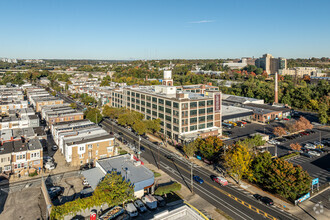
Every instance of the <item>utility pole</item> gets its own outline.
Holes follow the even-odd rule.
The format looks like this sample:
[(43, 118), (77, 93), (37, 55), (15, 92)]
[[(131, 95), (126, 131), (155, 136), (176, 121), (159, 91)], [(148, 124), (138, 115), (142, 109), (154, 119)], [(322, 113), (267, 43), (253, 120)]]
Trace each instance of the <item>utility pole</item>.
[(158, 160), (157, 165), (159, 171), (160, 168), (159, 164), (160, 162), (160, 147), (161, 146), (157, 145), (158, 153)]
[(321, 139), (322, 141), (321, 136), (321, 130), (319, 130), (319, 141), (321, 145)]
[(190, 162), (191, 164), (191, 191), (193, 194), (193, 166), (192, 162)]
[(277, 144), (275, 144), (275, 157), (277, 157)]
[(138, 139), (139, 137), (138, 148), (138, 153), (137, 151), (138, 155), (139, 160), (140, 158), (140, 141), (141, 139), (139, 134)]

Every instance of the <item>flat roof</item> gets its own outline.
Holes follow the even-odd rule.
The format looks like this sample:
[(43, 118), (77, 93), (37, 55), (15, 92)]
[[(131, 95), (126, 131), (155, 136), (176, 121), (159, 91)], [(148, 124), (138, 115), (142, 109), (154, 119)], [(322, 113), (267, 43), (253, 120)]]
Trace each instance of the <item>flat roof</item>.
[(87, 180), (89, 185), (91, 186), (94, 191), (95, 189), (99, 183), (103, 178), (105, 175), (100, 168), (96, 167), (97, 168), (94, 168), (82, 171), (82, 173)]
[(82, 144), (90, 142), (102, 140), (114, 138), (113, 135), (107, 134), (106, 135), (100, 134), (101, 135), (89, 136), (85, 136), (85, 137), (81, 139), (83, 140), (75, 141), (74, 141), (67, 143), (68, 146), (73, 145)]
[(253, 110), (245, 108), (233, 106), (221, 105), (221, 109), (222, 117), (230, 115), (232, 115), (244, 113), (251, 112), (249, 113), (253, 114)]
[(131, 182), (133, 184), (135, 184), (135, 191), (143, 189), (143, 187), (136, 183), (152, 179), (152, 183), (149, 185), (152, 185), (154, 181), (154, 173), (143, 165), (137, 165), (135, 160), (131, 159), (131, 155), (129, 154), (124, 154), (126, 155), (121, 155), (113, 157), (101, 159), (97, 161), (97, 162), (104, 171), (108, 173), (113, 171), (118, 172), (127, 180)]

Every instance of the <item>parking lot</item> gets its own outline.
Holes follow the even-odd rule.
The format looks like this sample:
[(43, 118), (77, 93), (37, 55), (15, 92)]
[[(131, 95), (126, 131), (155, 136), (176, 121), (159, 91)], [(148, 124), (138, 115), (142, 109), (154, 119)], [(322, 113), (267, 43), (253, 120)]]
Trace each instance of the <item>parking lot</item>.
[(320, 184), (321, 185), (322, 185), (330, 181), (330, 164), (329, 162), (330, 158), (330, 154), (324, 154), (320, 157), (314, 157), (310, 158), (303, 156), (299, 155), (293, 158), (288, 158), (290, 159), (286, 160), (296, 165), (299, 165), (303, 167), (303, 169), (307, 171), (313, 179), (315, 178), (319, 178)]

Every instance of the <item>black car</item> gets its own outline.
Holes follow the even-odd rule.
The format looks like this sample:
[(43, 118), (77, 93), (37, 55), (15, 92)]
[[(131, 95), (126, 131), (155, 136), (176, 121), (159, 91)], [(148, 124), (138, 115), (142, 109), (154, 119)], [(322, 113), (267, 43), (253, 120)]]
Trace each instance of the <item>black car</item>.
[(50, 197), (50, 199), (54, 199), (55, 198), (62, 194), (63, 194), (64, 190), (64, 188), (63, 187), (55, 186), (54, 187), (50, 187), (48, 190), (48, 193)]
[(261, 201), (267, 205), (269, 206), (274, 205), (273, 200), (268, 197), (263, 197), (259, 200)]
[(169, 154), (165, 155), (166, 158), (172, 161), (174, 160), (174, 157), (171, 155), (167, 155)]
[(255, 194), (252, 196), (258, 200), (261, 200), (262, 196), (258, 194)]
[(118, 132), (118, 135), (122, 136), (124, 134), (122, 132)]

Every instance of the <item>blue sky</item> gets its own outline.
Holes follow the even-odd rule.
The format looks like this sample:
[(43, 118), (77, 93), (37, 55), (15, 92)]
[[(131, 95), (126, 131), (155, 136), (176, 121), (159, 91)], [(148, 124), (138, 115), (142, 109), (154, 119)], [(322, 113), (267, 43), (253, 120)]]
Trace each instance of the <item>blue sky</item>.
[(244, 56), (253, 56), (258, 57), (265, 53), (271, 53), (276, 57), (280, 56), (288, 58), (303, 57), (315, 57), (330, 56), (330, 0), (278, 0), (274, 1), (268, 0), (178, 0), (174, 1), (170, 0), (122, 0), (118, 1), (106, 0), (28, 0), (0, 0), (0, 7), (0, 57), (21, 58), (92, 59), (151, 59), (202, 58), (238, 58)]

